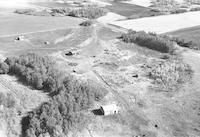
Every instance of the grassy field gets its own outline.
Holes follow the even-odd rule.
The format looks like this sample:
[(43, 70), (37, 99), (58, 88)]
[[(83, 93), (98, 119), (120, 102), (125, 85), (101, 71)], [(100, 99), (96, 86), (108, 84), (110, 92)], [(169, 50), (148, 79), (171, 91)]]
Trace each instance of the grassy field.
[[(91, 35), (91, 30), (87, 28), (81, 27), (82, 28), (73, 29), (71, 28), (58, 30), (35, 33), (24, 35), (25, 36), (25, 40), (21, 41), (15, 41), (15, 36), (4, 38), (0, 38), (0, 46), (2, 54), (4, 54), (6, 56), (14, 55), (18, 55), (29, 52), (36, 52), (39, 54), (50, 54), (57, 51), (64, 50), (68, 48), (75, 47), (84, 41), (88, 39)], [(62, 39), (63, 37), (63, 40), (58, 43), (56, 43), (54, 42), (58, 39)], [(50, 44), (45, 44), (45, 42), (47, 42)], [(66, 36), (66, 40), (65, 38)]]
[(19, 35), (25, 33), (40, 32), (49, 30), (53, 30), (67, 28), (78, 26), (78, 25), (82, 20), (77, 18), (69, 17), (51, 17), (33, 16), (23, 15), (8, 13), (0, 13), (0, 21), (1, 19), (0, 26), (0, 37), (2, 37), (12, 35)]
[(197, 27), (186, 28), (188, 29), (183, 29), (176, 31), (167, 33), (167, 34), (177, 37), (184, 39), (187, 41), (192, 41), (200, 47), (200, 36), (199, 38), (200, 32), (200, 26), (195, 26)]

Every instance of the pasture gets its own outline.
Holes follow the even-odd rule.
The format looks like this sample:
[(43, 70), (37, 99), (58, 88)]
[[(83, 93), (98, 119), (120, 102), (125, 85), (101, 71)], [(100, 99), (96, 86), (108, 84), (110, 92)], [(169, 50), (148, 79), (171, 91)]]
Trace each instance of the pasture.
[[(63, 29), (51, 31), (40, 32), (36, 33), (32, 33), (24, 35), (24, 40), (20, 41), (15, 41), (16, 36), (6, 37), (7, 38), (1, 37), (0, 36), (0, 41), (1, 53), (6, 56), (17, 55), (18, 55), (29, 52), (35, 52), (39, 54), (44, 55), (50, 54), (54, 52), (60, 51), (73, 47), (75, 47), (84, 41), (88, 39), (91, 35), (91, 31), (90, 29), (82, 28), (77, 28), (75, 29), (69, 28), (67, 29)], [(45, 42), (49, 42), (46, 45)]]
[(16, 35), (32, 33), (39, 32), (44, 32), (44, 31), (60, 29), (69, 28), (78, 26), (79, 23), (83, 21), (82, 20), (77, 18), (69, 17), (54, 17), (38, 16), (34, 16), (22, 15), (11, 13), (2, 13), (4, 12), (0, 13), (0, 21), (1, 19), (0, 26), (0, 37), (4, 37)]

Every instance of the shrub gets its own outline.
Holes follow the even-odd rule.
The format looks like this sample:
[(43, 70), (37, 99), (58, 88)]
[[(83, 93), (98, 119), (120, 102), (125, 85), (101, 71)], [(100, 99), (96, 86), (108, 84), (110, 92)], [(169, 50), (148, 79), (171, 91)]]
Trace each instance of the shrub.
[(124, 42), (129, 43), (135, 43), (139, 45), (140, 46), (159, 51), (163, 53), (173, 53), (174, 49), (175, 51), (174, 44), (171, 40), (167, 39), (164, 38), (156, 34), (152, 33), (147, 33), (143, 31), (140, 31), (138, 32), (130, 30), (131, 31), (127, 31), (129, 32), (125, 34), (122, 34), (121, 38)]
[(81, 23), (80, 22), (80, 26), (90, 26), (94, 23), (90, 20), (86, 20), (88, 21), (85, 21)]

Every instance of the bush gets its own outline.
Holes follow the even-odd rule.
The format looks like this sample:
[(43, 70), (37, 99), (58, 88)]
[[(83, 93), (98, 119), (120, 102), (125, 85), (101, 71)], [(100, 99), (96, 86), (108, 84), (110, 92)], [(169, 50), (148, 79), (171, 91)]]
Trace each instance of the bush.
[(9, 71), (9, 66), (4, 62), (0, 62), (0, 74), (7, 74)]
[(143, 31), (140, 31), (138, 32), (130, 30), (128, 33), (124, 34), (122, 34), (121, 38), (124, 42), (129, 43), (135, 43), (139, 45), (140, 46), (159, 51), (163, 53), (173, 53), (174, 49), (175, 50), (174, 46), (174, 42), (173, 42), (170, 40), (162, 37), (156, 34), (152, 33), (147, 33)]
[(90, 26), (94, 23), (90, 20), (86, 20), (88, 21), (85, 21), (81, 23), (80, 22), (80, 26)]

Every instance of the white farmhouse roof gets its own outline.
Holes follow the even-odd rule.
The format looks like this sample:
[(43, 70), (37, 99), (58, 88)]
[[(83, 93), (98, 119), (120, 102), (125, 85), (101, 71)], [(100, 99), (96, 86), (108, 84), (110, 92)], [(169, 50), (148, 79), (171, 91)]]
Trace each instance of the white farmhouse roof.
[(105, 110), (113, 110), (117, 109), (118, 111), (118, 106), (115, 104), (110, 104), (108, 105), (103, 106), (101, 107)]

